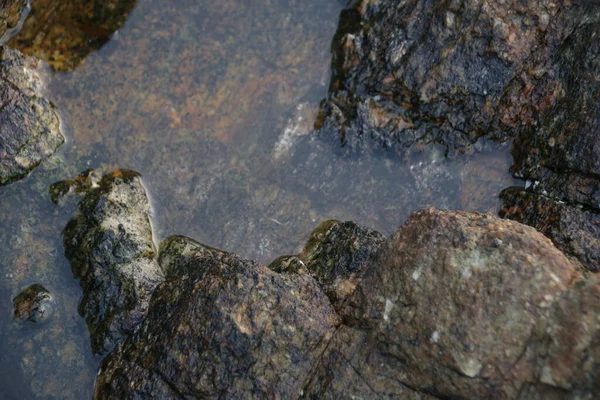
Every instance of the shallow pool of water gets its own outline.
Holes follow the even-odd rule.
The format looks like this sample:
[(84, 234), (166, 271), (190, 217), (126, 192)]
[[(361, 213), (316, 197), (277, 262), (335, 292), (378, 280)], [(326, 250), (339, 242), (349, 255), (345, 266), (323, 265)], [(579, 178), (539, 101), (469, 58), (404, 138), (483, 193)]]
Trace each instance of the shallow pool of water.
[[(283, 254), (298, 252), (312, 229), (326, 219), (353, 220), (388, 234), (403, 223), (410, 212), (428, 206), (496, 212), (498, 192), (513, 182), (508, 173), (508, 145), (484, 144), (476, 155), (459, 159), (445, 159), (443, 149), (430, 146), (416, 149), (401, 160), (377, 154), (354, 157), (343, 152), (338, 142), (311, 132), (319, 101), (326, 96), (329, 80), (330, 48), (343, 2), (332, 0), (269, 0), (179, 1), (139, 0), (123, 8), (130, 14), (117, 32), (110, 32), (102, 25), (94, 30), (95, 43), (80, 38), (91, 34), (80, 27), (72, 31), (73, 21), (52, 20), (36, 7), (67, 7), (53, 0), (35, 1), (28, 32), (17, 35), (8, 44), (47, 58), (55, 68), (46, 70), (48, 92), (61, 116), (68, 141), (55, 156), (23, 180), (0, 189), (0, 271), (2, 275), (0, 318), (0, 392), (7, 398), (90, 398), (99, 359), (91, 354), (87, 330), (76, 309), (81, 292), (63, 255), (61, 232), (74, 211), (74, 203), (57, 206), (49, 200), (48, 187), (55, 181), (71, 178), (86, 168), (130, 168), (141, 173), (151, 196), (157, 242), (171, 234), (185, 234), (204, 243), (266, 263)], [(48, 324), (26, 328), (11, 321), (11, 301), (25, 286), (40, 282), (56, 295), (57, 309)], [(78, 47), (61, 44), (63, 53), (51, 53), (48, 32), (77, 41)], [(54, 15), (70, 14), (60, 9)]]

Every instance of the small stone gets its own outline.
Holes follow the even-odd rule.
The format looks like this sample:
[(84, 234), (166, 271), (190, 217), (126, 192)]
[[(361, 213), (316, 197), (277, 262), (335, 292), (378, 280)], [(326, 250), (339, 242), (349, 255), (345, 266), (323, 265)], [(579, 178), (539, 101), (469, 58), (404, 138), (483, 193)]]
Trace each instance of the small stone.
[(28, 287), (13, 299), (14, 307), (14, 318), (17, 320), (25, 322), (25, 321), (39, 323), (47, 321), (53, 312), (54, 304), (54, 300), (52, 296), (45, 287), (39, 284), (34, 284)]

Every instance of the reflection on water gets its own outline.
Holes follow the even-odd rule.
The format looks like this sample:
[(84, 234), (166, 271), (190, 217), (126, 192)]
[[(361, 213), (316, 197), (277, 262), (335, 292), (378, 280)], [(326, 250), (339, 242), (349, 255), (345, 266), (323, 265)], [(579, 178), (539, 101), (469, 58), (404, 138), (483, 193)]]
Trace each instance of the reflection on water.
[[(42, 327), (24, 327), (11, 323), (9, 315), (1, 315), (0, 332), (4, 357), (0, 359), (0, 373), (16, 362), (26, 388), (36, 397), (89, 398), (98, 360), (91, 356), (88, 334), (76, 308), (80, 291), (63, 256), (60, 233), (73, 211), (73, 203), (57, 206), (51, 202), (47, 188), (55, 181), (72, 178), (87, 168), (128, 168), (141, 172), (152, 196), (158, 240), (175, 233), (187, 235), (207, 244), (267, 263), (281, 254), (297, 252), (312, 229), (325, 219), (352, 219), (388, 234), (402, 223), (410, 212), (428, 205), (495, 211), (497, 192), (512, 183), (508, 174), (508, 148), (486, 144), (477, 155), (457, 160), (444, 159), (443, 150), (432, 146), (412, 149), (404, 158), (392, 159), (375, 154), (347, 155), (337, 142), (326, 141), (311, 131), (318, 101), (327, 94), (330, 43), (336, 28), (341, 4), (334, 0), (270, 0), (176, 1), (140, 0), (116, 34), (102, 26), (86, 31), (78, 20), (27, 21), (28, 27), (10, 43), (54, 62), (55, 70), (75, 70), (54, 74), (49, 83), (50, 95), (63, 118), (69, 141), (58, 154), (24, 181), (0, 189), (0, 263), (3, 276), (2, 291), (12, 298), (31, 283), (41, 283), (53, 292), (58, 302), (54, 320)], [(85, 35), (99, 38), (98, 45), (111, 38), (99, 51), (81, 50)], [(61, 31), (76, 36), (72, 46), (59, 41)], [(36, 4), (59, 5), (55, 0), (36, 0)], [(105, 2), (118, 4), (131, 8), (134, 2)], [(67, 6), (62, 14), (76, 15)], [(78, 9), (89, 16), (90, 9)]]

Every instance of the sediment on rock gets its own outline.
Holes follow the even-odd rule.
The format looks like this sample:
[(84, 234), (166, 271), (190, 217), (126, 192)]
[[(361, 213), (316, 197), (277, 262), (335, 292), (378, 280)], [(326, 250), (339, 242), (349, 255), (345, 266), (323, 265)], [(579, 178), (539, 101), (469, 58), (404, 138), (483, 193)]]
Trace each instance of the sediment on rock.
[(51, 103), (41, 95), (43, 85), (36, 71), (38, 61), (32, 58), (26, 57), (17, 51), (4, 47), (0, 47), (0, 186), (10, 183), (24, 177), (41, 162), (52, 155), (63, 144), (65, 140), (60, 131), (59, 119)]
[(65, 254), (71, 264), (73, 273), (83, 287), (83, 296), (80, 302), (79, 311), (86, 321), (90, 331), (93, 353), (104, 353), (135, 330), (136, 326), (144, 319), (152, 291), (164, 278), (157, 261), (150, 220), (150, 205), (139, 174), (133, 171), (121, 170), (104, 176), (96, 186), (92, 186), (79, 204), (79, 212), (68, 224), (64, 232)]

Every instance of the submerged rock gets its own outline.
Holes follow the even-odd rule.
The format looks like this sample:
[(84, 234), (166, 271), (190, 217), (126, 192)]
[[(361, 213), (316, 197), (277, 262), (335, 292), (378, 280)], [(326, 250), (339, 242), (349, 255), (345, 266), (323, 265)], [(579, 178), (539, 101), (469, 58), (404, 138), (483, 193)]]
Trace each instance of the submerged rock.
[(152, 291), (164, 278), (156, 258), (156, 253), (149, 216), (150, 204), (138, 173), (126, 170), (121, 170), (104, 176), (97, 185), (92, 187), (79, 204), (79, 213), (69, 222), (64, 232), (65, 254), (71, 264), (74, 276), (79, 279), (84, 292), (78, 309), (88, 324), (94, 353), (103, 353), (132, 332), (145, 316)]
[(41, 95), (41, 82), (35, 70), (37, 63), (34, 59), (25, 57), (17, 51), (4, 47), (0, 47), (0, 186), (24, 177), (42, 161), (50, 156), (65, 142), (59, 128), (59, 120), (50, 102)]
[[(147, 318), (133, 335), (117, 347), (103, 362), (96, 383), (96, 398), (117, 397), (215, 397), (334, 398), (368, 397), (409, 398), (592, 398), (600, 383), (600, 354), (596, 354), (600, 338), (599, 306), (600, 282), (595, 276), (586, 281), (574, 263), (531, 227), (483, 214), (429, 209), (413, 214), (404, 226), (385, 242), (380, 235), (350, 223), (328, 222), (315, 231), (302, 255), (279, 258), (268, 268), (180, 236), (167, 239), (161, 247), (161, 266), (169, 272), (166, 281), (156, 289)], [(342, 276), (356, 271), (355, 290), (339, 296), (334, 275)], [(328, 300), (323, 290), (335, 293)]]
[(362, 227), (352, 222), (328, 221), (323, 223), (311, 234), (308, 242), (299, 257), (321, 285), (322, 289), (337, 309), (346, 298), (353, 293), (360, 280), (362, 274), (386, 241), (385, 236), (373, 230)]
[(25, 21), (21, 30), (8, 42), (9, 46), (20, 50), (26, 54), (31, 55), (46, 61), (57, 71), (70, 71), (80, 65), (88, 54), (102, 47), (125, 22), (129, 14), (136, 4), (138, 0), (122, 0), (94, 1), (72, 0), (34, 0), (31, 5), (32, 9), (31, 13)]
[(328, 98), (324, 101), (316, 125), (327, 135), (339, 137), (348, 148), (385, 147), (397, 152), (416, 143), (442, 143), (451, 151), (471, 152), (474, 143), (480, 138), (503, 140), (512, 137), (525, 127), (536, 125), (540, 112), (550, 107), (559, 95), (553, 72), (547, 67), (573, 28), (586, 18), (589, 2), (563, 2), (532, 0), (510, 0), (500, 3), (474, 0), (438, 2), (430, 0), (382, 1), (360, 0), (341, 13), (339, 28), (333, 42), (332, 77)]
[(0, 4), (0, 40), (6, 39), (3, 36), (9, 31), (17, 27), (22, 16), (28, 5), (28, 0), (3, 0)]
[(14, 318), (21, 321), (26, 321), (38, 323), (47, 321), (51, 315), (53, 310), (53, 298), (46, 288), (39, 284), (33, 284), (21, 292), (18, 296), (13, 299), (14, 307)]
[(320, 292), (317, 282), (308, 274), (279, 274), (253, 262), (191, 242), (188, 247), (180, 236), (161, 250), (172, 255), (171, 245), (187, 253), (179, 259), (168, 256), (168, 265), (162, 265), (173, 274), (155, 292), (148, 317), (137, 332), (108, 356), (103, 362), (96, 383), (96, 398), (118, 397), (201, 398), (294, 398), (300, 395), (306, 377), (314, 367), (339, 321), (326, 296)]

